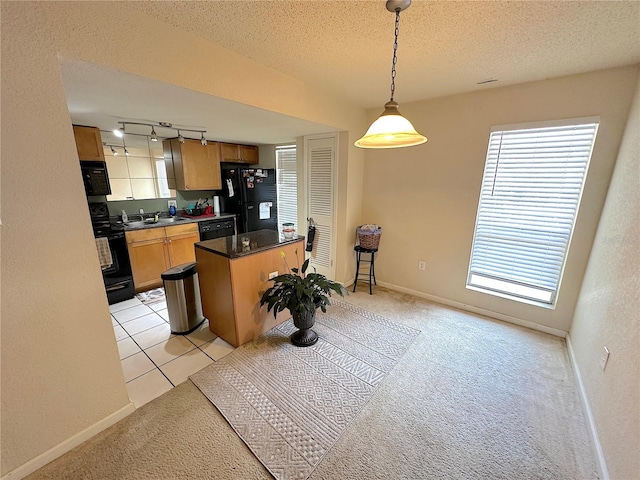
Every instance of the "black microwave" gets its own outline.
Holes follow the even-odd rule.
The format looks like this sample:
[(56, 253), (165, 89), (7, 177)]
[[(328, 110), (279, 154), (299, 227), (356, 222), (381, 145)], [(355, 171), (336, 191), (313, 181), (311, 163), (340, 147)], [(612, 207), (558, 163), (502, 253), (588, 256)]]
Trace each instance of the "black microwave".
[(110, 195), (111, 193), (107, 169), (106, 162), (88, 161), (80, 161), (84, 185), (87, 196), (106, 195)]

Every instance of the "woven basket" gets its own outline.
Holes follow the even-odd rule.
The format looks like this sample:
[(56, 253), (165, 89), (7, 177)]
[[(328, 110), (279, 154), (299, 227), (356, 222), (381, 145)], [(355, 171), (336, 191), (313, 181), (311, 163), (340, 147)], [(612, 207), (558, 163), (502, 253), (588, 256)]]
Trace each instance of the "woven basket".
[(359, 227), (357, 229), (357, 234), (359, 245), (360, 247), (373, 250), (378, 249), (379, 244), (382, 231), (382, 227), (379, 227), (375, 230), (364, 230)]

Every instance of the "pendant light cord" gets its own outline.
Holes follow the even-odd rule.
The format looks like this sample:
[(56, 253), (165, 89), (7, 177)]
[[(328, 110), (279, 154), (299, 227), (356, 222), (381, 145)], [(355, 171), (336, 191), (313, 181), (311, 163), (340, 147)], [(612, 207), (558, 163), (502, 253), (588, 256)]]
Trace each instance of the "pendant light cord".
[(398, 41), (399, 27), (400, 9), (396, 9), (395, 32), (395, 38), (393, 48), (393, 55), (391, 77), (391, 94), (390, 101), (394, 101), (395, 83), (396, 71), (397, 53)]

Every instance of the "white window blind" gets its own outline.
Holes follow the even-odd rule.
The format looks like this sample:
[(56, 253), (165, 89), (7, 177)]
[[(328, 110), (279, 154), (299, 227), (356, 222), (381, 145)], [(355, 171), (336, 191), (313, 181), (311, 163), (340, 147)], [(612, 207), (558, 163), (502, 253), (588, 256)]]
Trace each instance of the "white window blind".
[(591, 118), (589, 123), (536, 128), (493, 131), (490, 137), (475, 228), (467, 285), (489, 293), (495, 292), (512, 297), (553, 305), (556, 298), (598, 125)]
[(293, 223), (298, 233), (297, 216), (297, 174), (296, 145), (291, 146), (276, 147), (277, 188), (278, 214), (278, 220), (279, 228), (281, 231), (283, 223)]

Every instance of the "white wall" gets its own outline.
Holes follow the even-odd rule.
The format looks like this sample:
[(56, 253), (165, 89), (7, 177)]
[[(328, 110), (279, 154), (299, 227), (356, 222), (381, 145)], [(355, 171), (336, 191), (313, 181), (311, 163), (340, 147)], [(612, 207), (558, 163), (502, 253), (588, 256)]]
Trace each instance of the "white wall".
[[(640, 478), (640, 362), (638, 354), (640, 345), (640, 104), (640, 82), (635, 97), (625, 132), (579, 297), (570, 333), (571, 344), (591, 410), (611, 479), (625, 479)], [(603, 372), (598, 363), (605, 345), (611, 352), (606, 368)]]
[(116, 415), (129, 405), (90, 223), (58, 62), (51, 42), (47, 41), (47, 25), (38, 9), (31, 6), (27, 12), (22, 5), (2, 3), (2, 10), (2, 223), (2, 322), (1, 355), (2, 412), (1, 475), (11, 471), (112, 415)]
[[(627, 117), (638, 74), (637, 66), (572, 76), (401, 105), (401, 111), (429, 141), (425, 144), (411, 148), (367, 151), (364, 172), (363, 222), (380, 224), (383, 228), (379, 252), (376, 262), (377, 280), (424, 294), (474, 307), (516, 320), (545, 326), (558, 331), (568, 331), (586, 264)], [(465, 289), (470, 251), (489, 134), (491, 126), (600, 115), (601, 121), (556, 309), (550, 310)], [(426, 260), (426, 272), (418, 271), (418, 260)], [(379, 110), (371, 110), (371, 120), (379, 114)]]
[[(2, 384), (1, 463), (0, 476), (29, 464), (40, 455), (63, 447), (85, 429), (91, 428), (129, 404), (126, 393), (94, 244), (58, 62), (89, 62), (307, 120), (358, 133), (365, 128), (365, 112), (308, 85), (130, 9), (123, 3), (116, 8), (109, 2), (2, 2), (2, 220)], [(359, 188), (343, 189), (342, 208), (357, 208)], [(40, 216), (24, 208), (47, 198)], [(358, 186), (363, 179), (343, 177), (341, 181)], [(344, 158), (346, 174), (350, 174), (349, 158)], [(162, 51), (163, 55), (148, 55), (152, 51)]]

